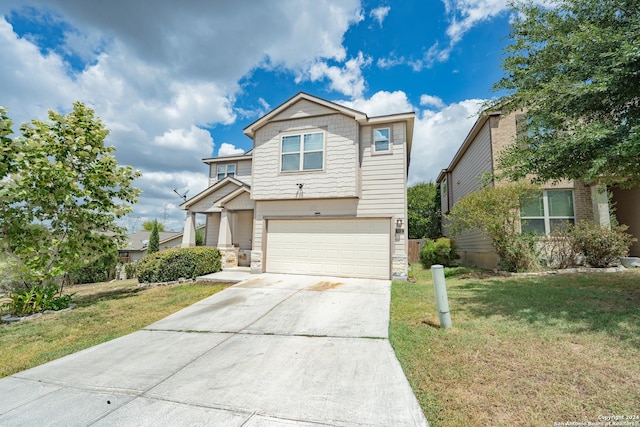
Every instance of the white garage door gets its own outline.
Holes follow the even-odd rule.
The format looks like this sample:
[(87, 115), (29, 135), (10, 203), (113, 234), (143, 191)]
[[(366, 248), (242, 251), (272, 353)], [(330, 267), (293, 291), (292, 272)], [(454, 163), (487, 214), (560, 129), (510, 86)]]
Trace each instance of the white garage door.
[(390, 276), (390, 219), (313, 219), (311, 220), (269, 220), (267, 225), (266, 272), (355, 277), (380, 278), (387, 280)]

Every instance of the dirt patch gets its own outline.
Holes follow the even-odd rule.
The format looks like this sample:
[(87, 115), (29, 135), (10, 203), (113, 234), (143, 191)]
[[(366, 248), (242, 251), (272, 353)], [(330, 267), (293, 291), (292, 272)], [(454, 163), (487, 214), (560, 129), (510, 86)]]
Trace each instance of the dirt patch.
[(261, 278), (253, 278), (248, 280), (247, 280), (237, 286), (237, 287), (244, 288), (258, 287), (265, 284), (264, 280)]
[(306, 289), (316, 291), (321, 291), (328, 290), (336, 288), (345, 284), (346, 283), (340, 282), (319, 281), (321, 282), (319, 282), (315, 283)]

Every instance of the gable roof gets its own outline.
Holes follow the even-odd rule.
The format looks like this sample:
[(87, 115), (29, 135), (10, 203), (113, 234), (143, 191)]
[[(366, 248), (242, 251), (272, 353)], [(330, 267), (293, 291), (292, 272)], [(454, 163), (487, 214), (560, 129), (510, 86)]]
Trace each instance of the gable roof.
[(228, 161), (247, 160), (252, 158), (253, 149), (251, 149), (243, 154), (237, 155), (223, 156), (217, 157), (203, 158), (202, 161), (207, 164), (226, 162)]
[(199, 201), (205, 198), (217, 190), (223, 187), (228, 184), (234, 184), (240, 187), (250, 188), (250, 186), (239, 180), (233, 177), (228, 176), (223, 179), (217, 182), (209, 187), (190, 199), (186, 201), (180, 205), (180, 209), (187, 210), (194, 204)]
[(301, 100), (305, 100), (317, 104), (353, 118), (358, 121), (366, 120), (368, 116), (364, 113), (314, 96), (304, 92), (300, 92), (246, 127), (243, 131), (249, 137), (253, 138), (257, 130), (266, 124), (272, 119), (285, 110)]

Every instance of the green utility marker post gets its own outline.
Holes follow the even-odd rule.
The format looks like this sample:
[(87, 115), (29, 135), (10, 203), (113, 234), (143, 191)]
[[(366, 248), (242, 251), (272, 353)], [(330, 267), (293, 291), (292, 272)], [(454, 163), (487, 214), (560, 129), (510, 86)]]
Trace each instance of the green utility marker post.
[(431, 269), (435, 292), (436, 301), (440, 323), (442, 328), (451, 328), (452, 326), (449, 307), (443, 265), (432, 265)]

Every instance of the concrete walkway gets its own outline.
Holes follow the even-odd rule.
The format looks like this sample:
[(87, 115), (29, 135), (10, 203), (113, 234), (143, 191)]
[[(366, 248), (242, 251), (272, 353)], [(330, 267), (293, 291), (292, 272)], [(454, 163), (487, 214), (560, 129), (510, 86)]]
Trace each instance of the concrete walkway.
[(0, 426), (157, 426), (162, 425), (183, 426), (428, 426), (388, 341), (390, 281), (287, 275), (262, 274), (255, 276), (172, 315), (140, 331), (0, 380)]

